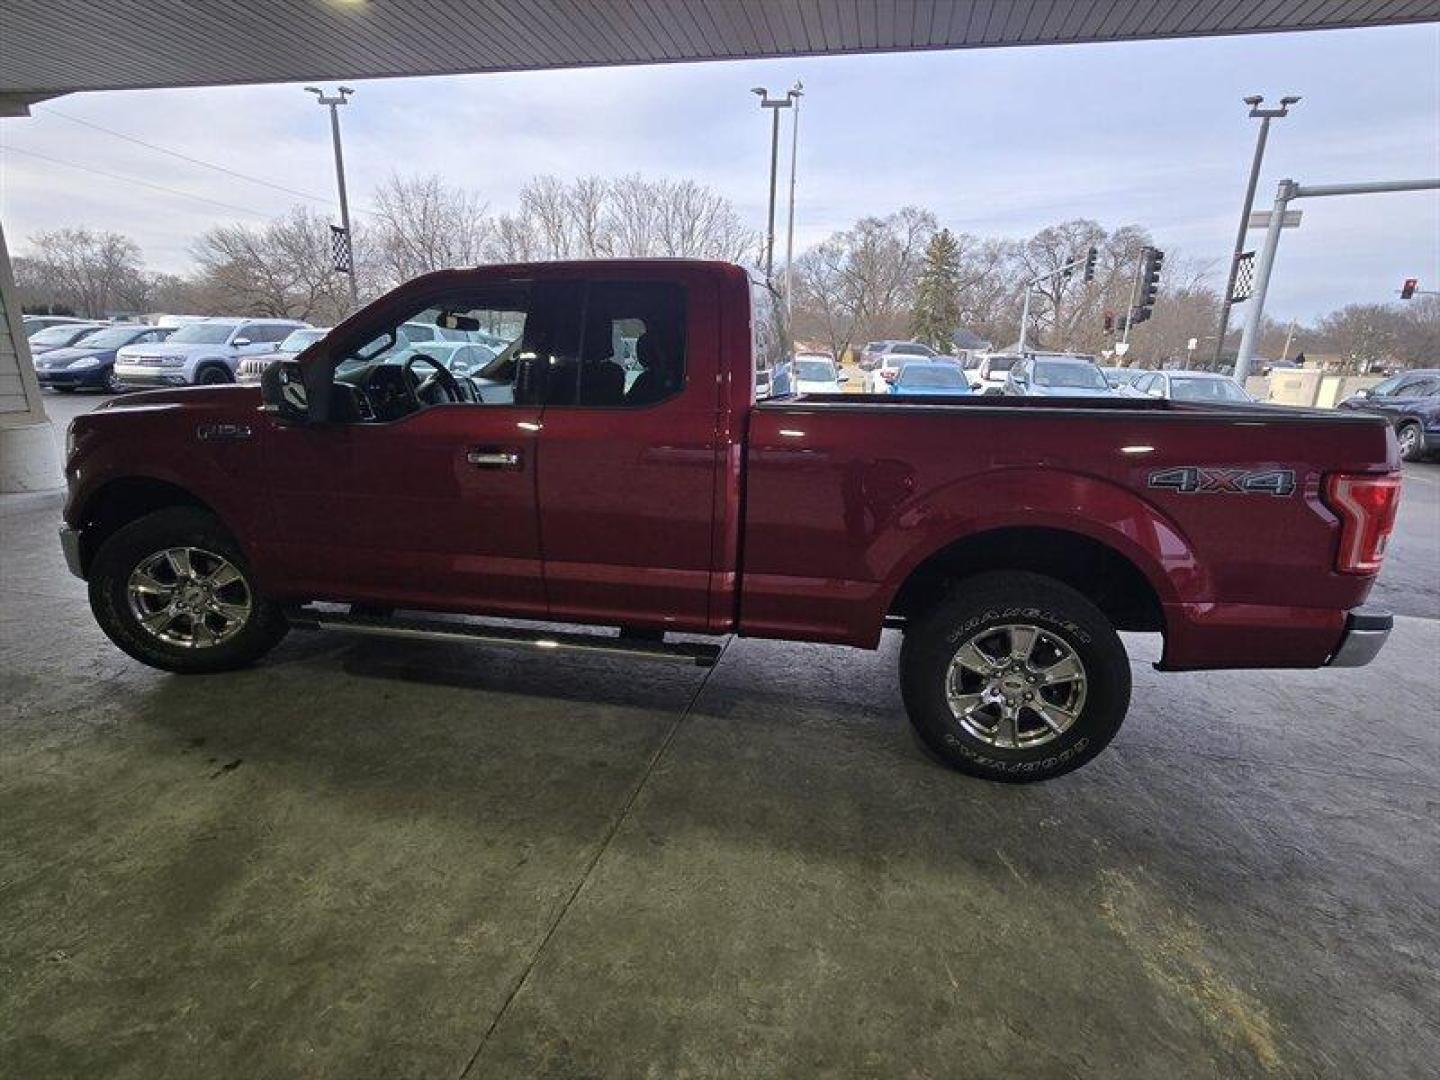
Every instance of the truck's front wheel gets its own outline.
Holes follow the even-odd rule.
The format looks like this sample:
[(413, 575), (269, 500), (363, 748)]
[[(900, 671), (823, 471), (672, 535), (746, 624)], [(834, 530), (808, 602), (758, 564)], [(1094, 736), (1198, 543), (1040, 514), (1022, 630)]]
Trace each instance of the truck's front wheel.
[(1102, 612), (1079, 592), (1053, 579), (1028, 572), (982, 574), (958, 583), (955, 593), (907, 630), (901, 656), (902, 693), (912, 723), (925, 743), (954, 769), (989, 779), (1019, 783), (1050, 778), (1077, 768), (1098, 754), (1117, 732), (1128, 708), (1131, 686), (1128, 658), (1116, 632)]
[(249, 665), (270, 650), (289, 629), (281, 609), (259, 593), (247, 561), (235, 541), (213, 516), (198, 509), (175, 507), (154, 512), (117, 530), (97, 551), (88, 574), (91, 609), (104, 632), (125, 652), (149, 666), (179, 673), (201, 673), (231, 670)]

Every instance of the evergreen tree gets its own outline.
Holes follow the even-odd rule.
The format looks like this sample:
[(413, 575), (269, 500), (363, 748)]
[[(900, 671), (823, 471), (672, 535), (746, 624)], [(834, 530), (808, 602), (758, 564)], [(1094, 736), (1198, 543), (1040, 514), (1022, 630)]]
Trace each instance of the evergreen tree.
[(916, 282), (915, 305), (912, 318), (912, 332), (918, 340), (945, 354), (952, 350), (952, 335), (960, 326), (959, 294), (961, 286), (961, 250), (956, 238), (948, 229), (941, 229), (930, 241)]

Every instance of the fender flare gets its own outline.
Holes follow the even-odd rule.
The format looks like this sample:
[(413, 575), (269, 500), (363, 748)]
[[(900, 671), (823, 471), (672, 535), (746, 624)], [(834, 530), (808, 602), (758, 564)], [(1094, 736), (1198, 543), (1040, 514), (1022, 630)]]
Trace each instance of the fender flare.
[[(871, 550), (880, 565), (890, 564), (880, 591), (883, 617), (903, 585), (920, 566), (954, 543), (989, 532), (1010, 528), (1042, 528), (1077, 534), (1108, 547), (1136, 567), (1164, 606), (1211, 593), (1209, 575), (1195, 554), (1188, 538), (1175, 521), (1130, 489), (1110, 479), (1074, 472), (1023, 466), (973, 475), (926, 494), (923, 500), (898, 509), (888, 528), (878, 535)], [(894, 548), (895, 557), (887, 559), (886, 548)]]

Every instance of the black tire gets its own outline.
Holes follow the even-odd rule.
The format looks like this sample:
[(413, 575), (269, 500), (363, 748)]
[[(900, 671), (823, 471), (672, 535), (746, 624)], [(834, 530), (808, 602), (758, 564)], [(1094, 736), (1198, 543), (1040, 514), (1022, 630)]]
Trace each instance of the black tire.
[(1409, 462), (1420, 461), (1426, 454), (1422, 430), (1418, 424), (1411, 422), (1407, 422), (1400, 425), (1396, 432), (1402, 460)]
[(231, 383), (235, 380), (229, 370), (222, 365), (212, 364), (200, 369), (196, 377), (197, 385), (219, 385)]
[[(133, 658), (153, 667), (183, 675), (235, 670), (253, 664), (284, 638), (289, 626), (280, 607), (259, 593), (244, 554), (231, 536), (211, 514), (194, 508), (178, 507), (156, 511), (125, 526), (106, 539), (95, 555), (88, 572), (90, 606), (100, 626), (113, 642)], [(207, 647), (171, 644), (145, 628), (133, 608), (129, 592), (131, 574), (158, 553), (179, 545), (224, 557), (240, 574), (250, 612), (231, 635)]]
[[(1024, 571), (981, 574), (956, 583), (953, 593), (906, 631), (900, 662), (902, 694), (909, 717), (920, 739), (948, 765), (967, 774), (1003, 782), (1031, 782), (1056, 777), (1083, 765), (1102, 751), (1118, 731), (1130, 704), (1131, 680), (1128, 657), (1112, 625), (1102, 612), (1079, 592), (1052, 578)], [(1066, 697), (1066, 705), (1078, 700), (1075, 718), (1057, 734), (1048, 732), (1025, 703), (1012, 731), (1000, 729), (999, 702), (987, 706), (971, 723), (983, 729), (990, 714), (996, 716), (993, 732), (1014, 745), (1001, 747), (966, 728), (950, 706), (947, 690), (951, 664), (961, 647), (972, 641), (1005, 641), (1009, 625), (1033, 626), (1040, 631), (1040, 648), (1051, 651), (1036, 662), (1070, 651), (1082, 663), (1084, 679), (1044, 688), (1031, 686), (1023, 669), (1013, 674), (1014, 687), (1002, 686), (999, 677), (959, 674), (978, 683), (962, 690), (990, 693), (1013, 690), (1018, 703), (1026, 692), (1055, 696), (1083, 692), (1083, 698)], [(1026, 724), (1034, 730), (1035, 745), (1023, 745)], [(988, 657), (998, 652), (991, 643), (980, 652)]]
[(124, 385), (119, 378), (113, 366), (105, 373), (102, 382), (102, 387), (105, 392), (112, 394), (118, 394), (124, 391)]

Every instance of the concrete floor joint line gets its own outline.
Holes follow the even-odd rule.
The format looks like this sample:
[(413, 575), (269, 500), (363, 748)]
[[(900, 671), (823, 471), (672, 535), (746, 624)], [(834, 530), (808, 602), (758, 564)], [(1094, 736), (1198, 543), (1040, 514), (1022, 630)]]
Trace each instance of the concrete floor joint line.
[(728, 637), (715, 663), (708, 668), (683, 709), (669, 728), (619, 810), (571, 892), (567, 897), (482, 1037), (459, 1077), (463, 1080), (471, 1075), (484, 1049), (532, 973), (564, 918), (591, 877), (596, 867), (620, 829), (660, 761), (703, 693), (714, 673), (723, 661), (732, 639)]

